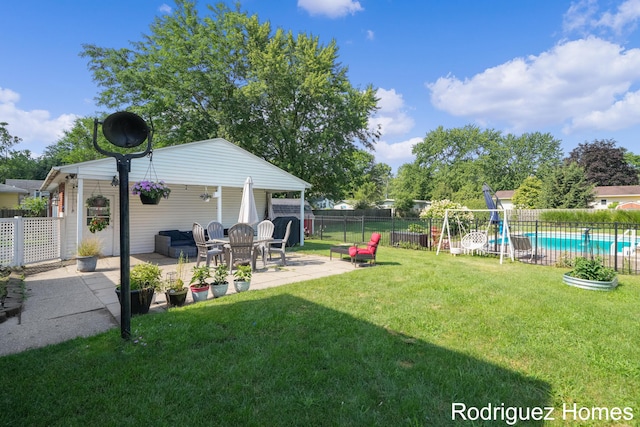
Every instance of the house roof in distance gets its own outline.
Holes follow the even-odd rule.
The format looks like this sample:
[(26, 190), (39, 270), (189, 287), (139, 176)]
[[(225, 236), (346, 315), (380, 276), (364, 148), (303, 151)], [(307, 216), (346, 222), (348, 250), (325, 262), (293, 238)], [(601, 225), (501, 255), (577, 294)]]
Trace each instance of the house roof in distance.
[(31, 193), (28, 190), (21, 188), (16, 187), (12, 185), (0, 184), (0, 193), (14, 193), (23, 194), (27, 194)]

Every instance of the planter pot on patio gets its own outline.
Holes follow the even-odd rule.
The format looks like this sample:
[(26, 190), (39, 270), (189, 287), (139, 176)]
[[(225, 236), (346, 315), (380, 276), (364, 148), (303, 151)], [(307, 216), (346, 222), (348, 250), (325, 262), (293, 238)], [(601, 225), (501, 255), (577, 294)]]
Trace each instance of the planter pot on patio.
[(193, 302), (206, 301), (207, 299), (209, 289), (209, 285), (204, 286), (200, 287), (193, 285), (191, 285), (190, 287), (192, 294)]
[(250, 281), (234, 281), (234, 285), (236, 292), (243, 292), (249, 290), (250, 286)]
[(212, 295), (216, 298), (218, 298), (225, 295), (228, 289), (228, 283), (224, 283), (224, 284), (215, 285), (211, 285)]
[(174, 290), (170, 290), (165, 292), (166, 300), (168, 306), (172, 307), (177, 306), (179, 307), (185, 304), (186, 299), (188, 291), (187, 287), (182, 289), (178, 291)]
[(616, 277), (611, 281), (599, 281), (576, 278), (565, 273), (563, 276), (563, 282), (567, 285), (589, 290), (594, 290), (609, 291), (615, 289), (618, 284), (618, 278)]
[(96, 270), (98, 257), (96, 256), (77, 256), (77, 270), (80, 272), (92, 272)]
[[(132, 315), (143, 314), (147, 314), (153, 299), (154, 293), (155, 292), (153, 288), (146, 288), (144, 289), (138, 289), (130, 291), (131, 312)], [(121, 289), (117, 287), (115, 291), (121, 303)]]

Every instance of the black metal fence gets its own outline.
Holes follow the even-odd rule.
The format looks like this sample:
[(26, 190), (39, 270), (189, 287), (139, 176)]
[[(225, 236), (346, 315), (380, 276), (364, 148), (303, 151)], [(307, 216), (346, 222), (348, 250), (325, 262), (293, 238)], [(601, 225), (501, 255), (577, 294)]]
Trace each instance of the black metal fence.
[(331, 209), (329, 210), (313, 210), (314, 215), (316, 216), (340, 217), (344, 216), (353, 217), (366, 217), (383, 218), (383, 217), (388, 219), (392, 217), (392, 209), (349, 209), (341, 210)]
[[(640, 274), (640, 224), (618, 223), (593, 223), (530, 221), (513, 220), (508, 222), (509, 235), (521, 236), (529, 245), (525, 248), (518, 246), (513, 253), (514, 257), (520, 261), (544, 265), (569, 266), (575, 258), (581, 256), (602, 258), (604, 265), (622, 273), (633, 274)], [(332, 216), (320, 216), (315, 219), (314, 237), (323, 240), (339, 241), (344, 243), (367, 242), (373, 232), (381, 233), (381, 245), (428, 250), (437, 250), (444, 221), (440, 219), (407, 219), (372, 217)], [(498, 255), (502, 248), (503, 223), (491, 224), (487, 219), (477, 219), (470, 222), (449, 221), (449, 230), (444, 229), (440, 250), (447, 252), (452, 248), (461, 247), (462, 238), (471, 231), (479, 231), (485, 234), (487, 241), (481, 253), (491, 255)], [(511, 256), (508, 238), (505, 242), (505, 255)]]

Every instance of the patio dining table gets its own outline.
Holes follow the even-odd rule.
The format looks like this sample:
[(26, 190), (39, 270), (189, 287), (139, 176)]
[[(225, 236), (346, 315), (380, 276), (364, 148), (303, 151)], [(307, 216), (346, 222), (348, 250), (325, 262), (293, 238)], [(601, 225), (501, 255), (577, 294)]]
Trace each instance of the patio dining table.
[[(230, 242), (228, 237), (224, 237), (220, 238), (212, 238), (207, 241), (208, 244), (217, 245), (222, 245), (224, 249), (225, 262), (228, 266), (230, 263)], [(253, 251), (257, 250), (261, 245), (270, 243), (275, 240), (271, 237), (267, 238), (257, 238), (253, 240)], [(263, 261), (263, 267), (266, 267), (266, 257), (264, 251), (262, 255)], [(254, 271), (256, 267), (255, 262), (255, 257), (252, 256), (252, 268)]]

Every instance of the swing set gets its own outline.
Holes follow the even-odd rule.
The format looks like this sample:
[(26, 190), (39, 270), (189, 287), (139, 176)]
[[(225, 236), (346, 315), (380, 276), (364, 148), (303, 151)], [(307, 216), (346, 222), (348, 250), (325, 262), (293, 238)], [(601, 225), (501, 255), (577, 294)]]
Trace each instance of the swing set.
[[(506, 254), (514, 261), (514, 252), (510, 237), (509, 226), (505, 209), (446, 209), (438, 244), (436, 255), (442, 250), (448, 250), (452, 254), (458, 254), (489, 253), (500, 254), (500, 264), (504, 263), (503, 259)], [(484, 230), (470, 230), (471, 223), (474, 219), (474, 213), (481, 214), (490, 213)]]

